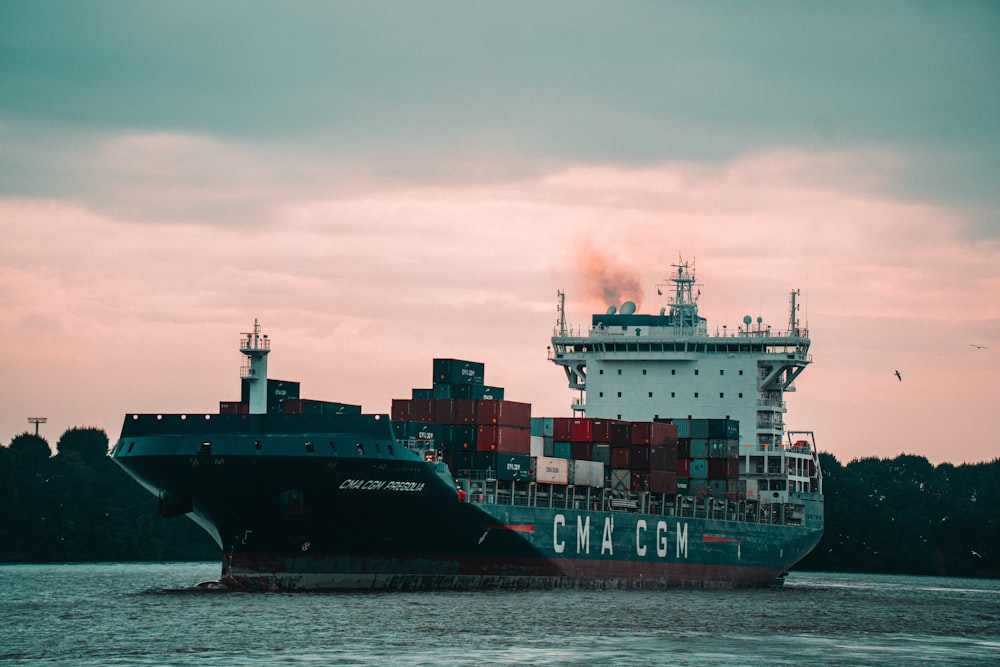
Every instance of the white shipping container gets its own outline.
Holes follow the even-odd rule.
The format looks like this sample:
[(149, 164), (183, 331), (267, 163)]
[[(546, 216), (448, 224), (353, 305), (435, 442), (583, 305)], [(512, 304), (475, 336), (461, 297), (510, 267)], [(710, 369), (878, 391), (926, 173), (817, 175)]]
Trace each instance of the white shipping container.
[(574, 469), (573, 482), (577, 486), (586, 486), (600, 488), (604, 487), (604, 463), (599, 461), (573, 460)]
[(566, 459), (539, 456), (534, 458), (536, 458), (535, 472), (536, 482), (543, 483), (560, 484), (564, 485), (568, 483), (568, 467), (569, 461)]
[(536, 457), (540, 456), (544, 456), (544, 436), (531, 435), (530, 438), (530, 456)]

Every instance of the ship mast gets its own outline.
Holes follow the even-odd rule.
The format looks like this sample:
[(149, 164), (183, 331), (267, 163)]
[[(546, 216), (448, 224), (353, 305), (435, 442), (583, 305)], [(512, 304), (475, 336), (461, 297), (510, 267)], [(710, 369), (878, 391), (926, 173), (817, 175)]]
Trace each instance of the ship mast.
[(681, 334), (686, 329), (691, 329), (689, 333), (694, 334), (698, 329), (698, 308), (697, 299), (700, 294), (694, 295), (693, 290), (696, 278), (693, 265), (689, 267), (688, 262), (680, 262), (672, 266), (677, 269), (677, 274), (669, 279), (675, 286), (675, 293), (670, 302), (670, 315), (673, 326), (679, 329)]
[(249, 414), (267, 414), (267, 356), (270, 350), (270, 342), (267, 335), (262, 335), (259, 321), (255, 318), (252, 332), (241, 333), (240, 352), (246, 357), (241, 365), (240, 374), (242, 380), (249, 384)]

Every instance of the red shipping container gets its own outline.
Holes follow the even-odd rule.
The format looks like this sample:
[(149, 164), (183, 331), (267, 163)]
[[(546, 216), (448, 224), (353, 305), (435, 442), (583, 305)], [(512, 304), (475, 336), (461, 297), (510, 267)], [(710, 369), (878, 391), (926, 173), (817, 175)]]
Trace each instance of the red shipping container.
[(690, 458), (678, 458), (677, 461), (676, 471), (678, 477), (686, 478), (690, 478)]
[(454, 399), (454, 424), (476, 424), (478, 401), (474, 399)]
[(493, 451), (505, 453), (530, 455), (530, 429), (526, 429), (508, 426), (480, 425), (477, 430), (477, 438), (476, 447), (477, 451)]
[(630, 468), (633, 470), (650, 470), (650, 447), (646, 445), (634, 445), (630, 447)]
[(630, 459), (630, 447), (612, 447), (610, 457), (611, 467), (617, 469), (628, 469), (632, 466), (629, 465)]
[(434, 399), (409, 399), (409, 414), (408, 421), (434, 422)]
[(708, 459), (708, 477), (711, 479), (723, 479), (727, 480), (738, 479), (739, 475), (739, 459), (733, 458), (725, 459)]
[(665, 445), (650, 445), (650, 470), (672, 471), (676, 471), (677, 463), (677, 457), (676, 448)]
[(531, 404), (504, 400), (481, 399), (476, 402), (476, 424), (483, 425), (513, 426), (523, 428), (530, 428), (531, 422)]
[(631, 443), (631, 428), (632, 424), (628, 421), (611, 421), (610, 428), (610, 442), (613, 447), (618, 447), (629, 446)]
[(666, 471), (654, 471), (649, 472), (648, 485), (648, 491), (655, 493), (662, 493), (673, 494), (677, 493), (677, 473)]
[(609, 443), (611, 440), (611, 427), (612, 421), (605, 419), (593, 419), (591, 423), (591, 442), (598, 443)]
[(573, 419), (572, 430), (572, 436), (571, 440), (577, 442), (592, 442), (593, 424), (593, 420), (587, 418)]
[(392, 421), (410, 421), (410, 399), (392, 399), (390, 415)]
[(452, 399), (433, 399), (433, 419), (434, 423), (451, 425), (455, 423), (455, 401)]
[(571, 458), (577, 460), (593, 461), (593, 444), (589, 442), (573, 442), (571, 445)]
[(552, 436), (554, 441), (573, 441), (573, 419), (571, 418), (555, 417), (557, 418), (553, 418), (553, 431)]

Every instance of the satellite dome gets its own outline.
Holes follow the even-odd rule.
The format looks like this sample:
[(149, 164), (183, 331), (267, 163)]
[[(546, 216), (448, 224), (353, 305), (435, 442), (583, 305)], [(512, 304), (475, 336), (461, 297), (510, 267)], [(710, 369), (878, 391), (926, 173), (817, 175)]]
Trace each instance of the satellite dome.
[(627, 301), (622, 304), (620, 311), (622, 315), (630, 315), (635, 313), (636, 309), (636, 304), (631, 301)]
[(607, 315), (614, 315), (616, 312), (616, 307), (612, 305), (613, 306), (609, 306), (606, 312)]

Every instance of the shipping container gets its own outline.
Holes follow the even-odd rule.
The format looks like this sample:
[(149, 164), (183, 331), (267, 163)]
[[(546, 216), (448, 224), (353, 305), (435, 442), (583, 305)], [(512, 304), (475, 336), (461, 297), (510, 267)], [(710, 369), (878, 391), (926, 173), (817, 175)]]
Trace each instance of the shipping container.
[(708, 421), (708, 438), (712, 439), (735, 440), (739, 440), (739, 424), (738, 420), (728, 419), (712, 419)]
[(530, 455), (530, 429), (508, 426), (480, 425), (477, 430), (476, 443), (476, 450), (480, 452), (493, 451), (508, 453)]
[(610, 443), (611, 437), (611, 432), (612, 420), (602, 419), (593, 419), (591, 422), (591, 442), (600, 443)]
[(677, 476), (675, 472), (656, 470), (651, 470), (649, 474), (648, 490), (653, 493), (677, 494), (678, 489)]
[(690, 421), (685, 419), (686, 420), (676, 420), (674, 423), (678, 430), (678, 439), (691, 439), (690, 428)]
[(689, 478), (687, 495), (699, 497), (704, 497), (708, 495), (708, 483), (707, 479), (699, 479)]
[(411, 391), (411, 398), (416, 399), (427, 399), (436, 398), (435, 394), (433, 389), (423, 388), (413, 388)]
[(707, 459), (699, 458), (690, 459), (690, 468), (689, 477), (692, 479), (708, 479), (708, 472)]
[(605, 468), (604, 464), (600, 462), (580, 460), (571, 461), (572, 465), (572, 470), (571, 483), (577, 486), (582, 486), (600, 488), (604, 487), (604, 472)]
[[(493, 452), (479, 452), (471, 454), (462, 454), (462, 462), (468, 466), (468, 470), (481, 472), (484, 479), (512, 480), (529, 480), (531, 473), (531, 458), (527, 455)], [(459, 467), (459, 471), (467, 469)]]
[(531, 422), (531, 405), (526, 403), (502, 400), (479, 399), (476, 403), (476, 424), (485, 425), (513, 426), (530, 430)]
[(625, 493), (630, 491), (630, 483), (631, 471), (626, 469), (619, 469), (611, 468), (611, 481), (610, 483), (612, 491)]
[(708, 458), (709, 451), (708, 440), (704, 438), (693, 438), (689, 440), (689, 458)]
[(479, 400), (483, 399), (492, 400), (502, 400), (504, 397), (504, 389), (499, 387), (495, 387), (483, 385), (467, 384), (457, 384), (435, 383), (432, 391), (435, 398), (466, 399), (472, 399)]
[(691, 458), (690, 438), (678, 438), (678, 458)]
[(484, 384), (484, 363), (474, 362), (455, 359), (433, 359), (434, 382), (444, 384)]
[(545, 456), (545, 438), (542, 436), (530, 435), (530, 449), (529, 456)]
[[(249, 405), (236, 401), (220, 401), (219, 408), (219, 414), (235, 414), (248, 413)], [(247, 410), (244, 410), (244, 405)]]
[(556, 441), (566, 441), (568, 442), (573, 440), (573, 424), (574, 420), (571, 418), (558, 417), (553, 419), (553, 439)]
[(678, 477), (682, 477), (685, 478), (690, 477), (690, 466), (691, 460), (688, 458), (678, 458), (677, 463), (677, 471)]
[(549, 457), (555, 457), (555, 451), (554, 442), (549, 437), (545, 436), (543, 439), (543, 449), (542, 456)]
[(693, 419), (688, 420), (689, 426), (689, 437), (693, 439), (707, 439), (709, 430), (709, 420), (705, 419)]
[(408, 421), (409, 418), (411, 399), (392, 399), (391, 402), (390, 417), (391, 421)]
[(394, 436), (399, 440), (408, 440), (412, 439), (421, 440), (426, 440), (434, 443), (441, 444), (444, 440), (443, 436), (445, 427), (439, 424), (423, 422), (409, 421), (397, 421), (392, 423)]
[(554, 420), (550, 417), (531, 417), (531, 425), (532, 435), (553, 437)]
[(449, 451), (463, 452), (464, 451), (475, 451), (477, 448), (477, 427), (473, 425), (445, 425), (443, 428), (443, 436), (444, 448)]
[(631, 447), (612, 447), (610, 451), (610, 463), (612, 468), (625, 469), (631, 468), (630, 461), (630, 457)]
[(553, 446), (553, 457), (557, 458), (568, 459), (572, 458), (572, 442), (554, 441)]
[(682, 477), (678, 475), (677, 480), (678, 493), (686, 494), (689, 490), (689, 479), (686, 477)]
[(593, 443), (592, 456), (592, 460), (610, 464), (611, 449), (611, 445), (607, 443)]
[(454, 399), (454, 424), (462, 424), (473, 425), (477, 424), (477, 417), (478, 399)]
[(677, 462), (678, 458), (676, 448), (669, 445), (651, 445), (649, 454), (650, 462), (649, 466), (651, 470), (667, 471), (672, 471), (676, 472)]
[(410, 399), (409, 420), (414, 421), (422, 421), (431, 422), (435, 421), (434, 416), (434, 411), (435, 399)]
[(708, 440), (708, 458), (733, 458), (739, 455), (738, 440), (713, 439)]
[(578, 418), (572, 420), (572, 441), (577, 442), (592, 442), (593, 428), (593, 420), (588, 418)]
[(722, 499), (727, 497), (728, 491), (728, 480), (710, 479), (708, 481), (708, 491), (711, 496)]
[(610, 423), (610, 442), (613, 447), (628, 447), (631, 443), (631, 422), (614, 420)]
[(708, 459), (708, 477), (715, 479), (737, 479), (739, 476), (739, 459), (733, 458), (728, 458), (724, 459)]
[(648, 471), (650, 468), (650, 445), (632, 445), (629, 449), (629, 468), (633, 470), (644, 470)]
[(633, 422), (631, 430), (631, 444), (635, 445), (646, 444), (660, 444), (675, 443), (677, 439), (677, 430), (676, 426), (670, 423), (659, 421), (652, 422)]
[(433, 398), (433, 421), (440, 424), (447, 424), (451, 425), (455, 423), (455, 401), (451, 399)]
[(534, 465), (535, 482), (565, 485), (568, 483), (568, 476), (569, 460), (561, 458), (536, 457)]
[(581, 460), (592, 461), (592, 443), (588, 442), (571, 442), (571, 458)]
[(432, 390), (433, 398), (440, 399), (469, 399), (473, 398), (471, 391), (474, 385), (441, 383), (435, 382)]

